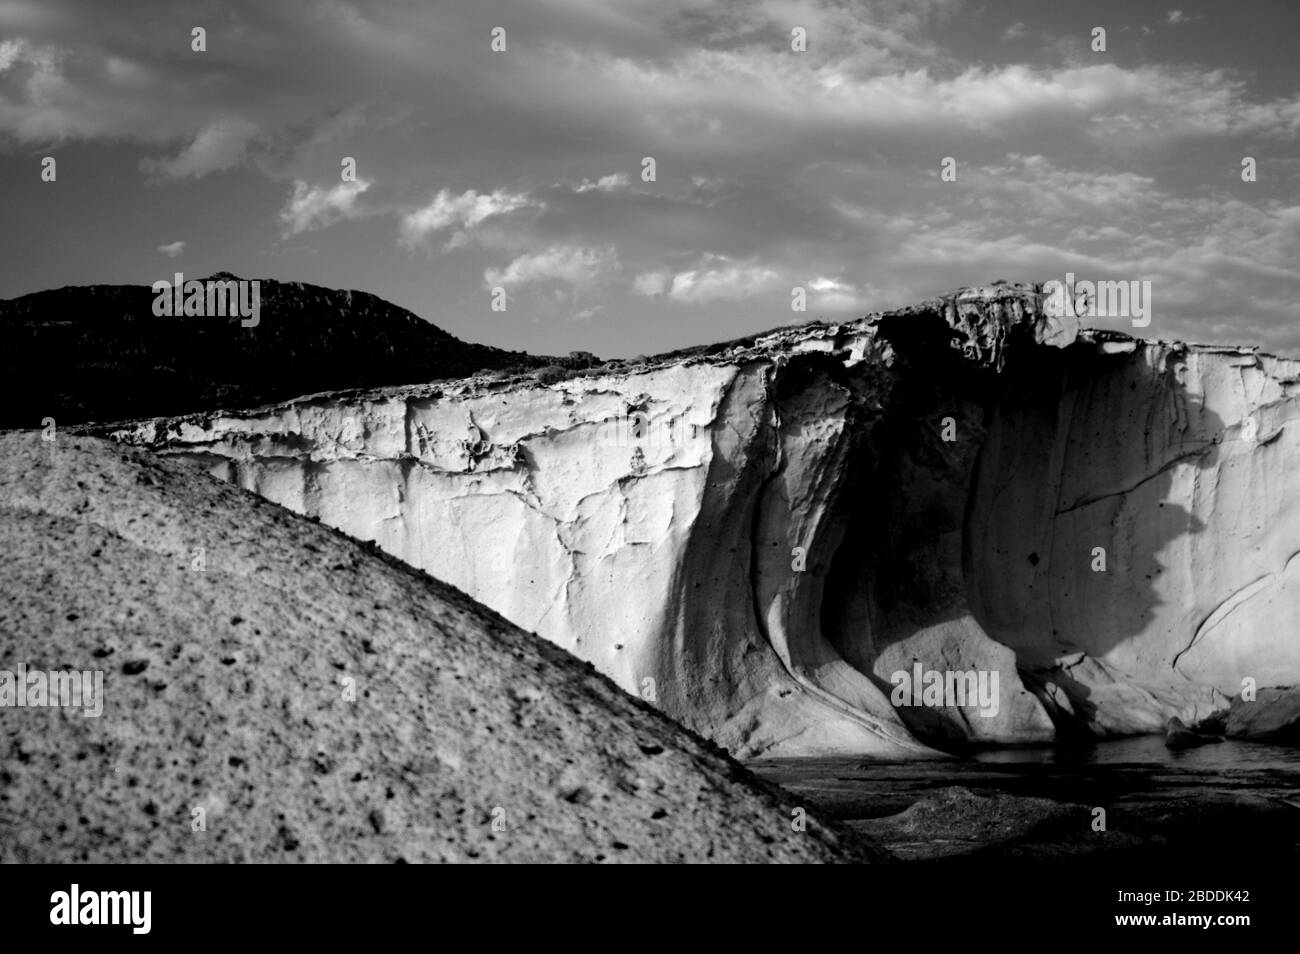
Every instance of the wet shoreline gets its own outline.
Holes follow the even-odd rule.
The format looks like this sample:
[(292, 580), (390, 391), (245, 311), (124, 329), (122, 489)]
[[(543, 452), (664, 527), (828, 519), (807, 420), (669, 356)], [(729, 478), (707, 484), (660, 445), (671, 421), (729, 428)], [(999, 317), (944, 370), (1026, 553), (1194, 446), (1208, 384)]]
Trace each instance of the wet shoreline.
[(877, 841), (902, 860), (956, 859), (1047, 860), (1068, 858), (1165, 860), (1180, 857), (1280, 855), (1292, 859), (1300, 857), (1300, 752), (1290, 747), (1229, 743), (1178, 753), (1167, 752), (1158, 736), (1100, 744), (1089, 749), (1013, 749), (981, 752), (975, 757), (909, 762), (876, 762), (855, 758), (760, 759), (747, 764), (756, 774), (807, 800), (809, 808)]

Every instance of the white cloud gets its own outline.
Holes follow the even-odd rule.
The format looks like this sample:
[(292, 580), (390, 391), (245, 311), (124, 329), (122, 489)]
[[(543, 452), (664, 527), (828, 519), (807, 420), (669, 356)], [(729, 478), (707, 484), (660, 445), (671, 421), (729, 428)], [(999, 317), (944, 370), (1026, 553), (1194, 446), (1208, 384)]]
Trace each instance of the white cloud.
[(504, 269), (492, 268), (485, 270), (484, 279), (487, 286), (514, 286), (531, 283), (556, 281), (578, 286), (588, 286), (616, 271), (619, 267), (617, 251), (614, 247), (583, 247), (566, 245), (552, 247), (538, 253), (522, 255), (510, 262)]
[(0, 40), (0, 73), (5, 72), (19, 60), (27, 51), (27, 45), (25, 41), (14, 39)]
[(292, 195), (279, 214), (286, 236), (325, 227), (338, 220), (354, 218), (360, 213), (356, 207), (356, 199), (372, 185), (369, 180), (359, 179), (355, 181), (341, 182), (329, 188), (309, 185), (301, 180), (295, 180)]
[(169, 257), (173, 258), (182, 253), (187, 243), (183, 240), (157, 246), (157, 251)]
[(697, 268), (678, 272), (672, 278), (667, 294), (669, 299), (684, 304), (702, 304), (717, 301), (736, 301), (773, 292), (778, 285), (779, 274), (771, 268), (753, 263), (737, 263), (723, 256), (706, 256), (706, 263)]
[(664, 294), (669, 286), (670, 276), (667, 272), (649, 272), (639, 274), (635, 277), (632, 288), (632, 293), (643, 297), (652, 297)]
[(698, 266), (673, 273), (660, 270), (639, 273), (634, 279), (631, 290), (632, 294), (645, 297), (657, 297), (666, 295), (669, 300), (683, 304), (701, 304), (718, 301), (737, 301), (773, 292), (779, 285), (779, 272), (769, 267), (751, 262), (736, 262), (725, 256), (711, 254), (705, 256)]
[(574, 191), (580, 193), (595, 191), (609, 193), (626, 188), (629, 182), (629, 178), (625, 172), (617, 172), (600, 178), (594, 182), (584, 178), (581, 184), (575, 187)]
[(1028, 25), (1018, 21), (1013, 23), (1004, 30), (1001, 36), (1004, 41), (1010, 41), (1022, 38), (1029, 33)]
[(585, 110), (647, 137), (685, 141), (678, 157), (753, 156), (758, 149), (783, 153), (815, 137), (864, 139), (887, 134), (912, 138), (945, 136), (955, 127), (985, 136), (1033, 122), (1055, 133), (1136, 147), (1178, 134), (1209, 135), (1261, 132), (1274, 137), (1300, 132), (1300, 97), (1292, 95), (1263, 100), (1252, 96), (1246, 80), (1233, 72), (1149, 62), (1133, 67), (1091, 62), (1037, 67), (1021, 63), (998, 65), (969, 64), (954, 74), (951, 63), (924, 63), (905, 69), (893, 61), (862, 68), (851, 58), (775, 58), (764, 48), (683, 50), (668, 60), (638, 60), (594, 52), (566, 72), (551, 68), (549, 84), (566, 103), (582, 94)]
[(201, 130), (187, 147), (172, 159), (141, 159), (140, 168), (160, 179), (181, 179), (191, 177), (197, 178), (238, 165), (245, 157), (249, 142), (258, 130), (253, 123), (238, 119), (216, 120)]
[[(1104, 210), (1112, 215), (1135, 212), (1141, 204), (1154, 200), (1160, 194), (1152, 178), (1128, 171), (1086, 170), (1061, 168), (1041, 155), (1010, 153), (1001, 164), (972, 167), (967, 177), (967, 184), (983, 195), (986, 204), (985, 215), (996, 209), (1004, 214), (1021, 215), (1032, 209), (1044, 215), (1059, 215), (1088, 208), (1093, 211)], [(1012, 200), (1024, 203), (1023, 208), (1009, 204)]]
[(467, 233), (491, 217), (505, 214), (535, 204), (526, 193), (511, 193), (504, 189), (482, 194), (471, 189), (458, 196), (453, 196), (448, 189), (441, 189), (431, 202), (402, 216), (401, 225), (401, 237), (404, 244), (412, 245), (424, 239), (431, 233), (454, 227), (462, 231), (453, 237), (449, 247), (456, 247), (467, 242)]
[(74, 116), (70, 104), (76, 100), (79, 92), (64, 76), (64, 66), (69, 54), (65, 48), (48, 45), (37, 46), (22, 38), (0, 39), (0, 77), (8, 74), (7, 89), (0, 91), (0, 132), (11, 132), (21, 141), (53, 139), (58, 140), (75, 135), (83, 128), (93, 129), (98, 135), (111, 134), (111, 122), (97, 116)]
[(1168, 25), (1177, 25), (1188, 21), (1188, 17), (1182, 10), (1176, 9), (1170, 9), (1167, 14), (1165, 21)]
[(104, 62), (105, 71), (112, 82), (125, 86), (141, 86), (151, 81), (151, 72), (141, 64), (130, 59), (109, 55)]
[[(736, 262), (723, 255), (710, 254), (696, 267), (671, 273), (667, 271), (651, 271), (639, 273), (633, 280), (631, 294), (644, 297), (666, 296), (668, 300), (683, 304), (703, 304), (720, 301), (736, 301), (774, 293), (781, 285), (779, 272), (768, 266), (751, 262)], [(841, 287), (827, 279), (817, 279), (822, 284), (809, 284), (810, 291), (829, 297), (836, 290), (848, 290), (850, 286)]]
[(819, 276), (807, 283), (810, 293), (810, 303), (820, 308), (831, 310), (844, 310), (862, 307), (862, 296), (859, 290), (851, 283), (823, 276)]

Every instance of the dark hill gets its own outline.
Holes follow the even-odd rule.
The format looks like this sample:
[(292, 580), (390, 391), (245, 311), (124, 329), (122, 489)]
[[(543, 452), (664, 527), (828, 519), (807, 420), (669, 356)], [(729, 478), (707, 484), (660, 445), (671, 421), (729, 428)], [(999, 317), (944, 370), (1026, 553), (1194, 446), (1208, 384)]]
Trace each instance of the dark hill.
[[(155, 294), (148, 286), (72, 286), (0, 301), (0, 428), (35, 428), (48, 416), (63, 425), (178, 414), (222, 407), (248, 407), (319, 391), (423, 382), (468, 376), (480, 370), (527, 370), (556, 361), (462, 341), (411, 313), (371, 294), (262, 279), (258, 326), (245, 328), (238, 317), (156, 317), (153, 313)], [(234, 278), (223, 272), (212, 279)]]

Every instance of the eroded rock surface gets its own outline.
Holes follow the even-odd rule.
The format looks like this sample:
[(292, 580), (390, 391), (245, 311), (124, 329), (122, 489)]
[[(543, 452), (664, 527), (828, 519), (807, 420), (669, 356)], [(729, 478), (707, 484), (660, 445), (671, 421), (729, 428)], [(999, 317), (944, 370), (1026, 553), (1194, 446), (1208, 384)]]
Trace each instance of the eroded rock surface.
[[(1038, 288), (997, 284), (842, 325), (810, 324), (629, 367), (603, 367), (558, 381), (469, 379), (451, 384), (315, 395), (277, 406), (140, 422), (114, 429), (113, 436), (201, 464), (217, 475), (378, 545), (593, 663), (619, 683), (743, 756), (848, 752), (907, 758), (928, 754), (927, 744), (1038, 742), (1074, 732), (1099, 736), (1160, 731), (1173, 716), (1192, 724), (1224, 709), (1247, 675), (1263, 686), (1300, 682), (1300, 641), (1294, 636), (1300, 603), (1299, 363), (1244, 349), (1138, 340), (1045, 315)], [(975, 706), (895, 707), (890, 676), (919, 663), (925, 670), (994, 670), (1000, 675), (997, 715), (980, 715)]]

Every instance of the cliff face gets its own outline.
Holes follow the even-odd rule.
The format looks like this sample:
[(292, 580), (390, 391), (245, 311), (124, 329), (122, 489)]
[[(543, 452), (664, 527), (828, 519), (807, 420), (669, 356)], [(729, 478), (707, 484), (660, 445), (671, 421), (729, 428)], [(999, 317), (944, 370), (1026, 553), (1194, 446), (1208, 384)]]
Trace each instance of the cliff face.
[[(1300, 364), (1247, 350), (1141, 341), (1045, 315), (1036, 289), (998, 284), (845, 325), (812, 324), (717, 348), (555, 381), (469, 379), (449, 384), (315, 395), (270, 408), (131, 423), (113, 436), (201, 463), (217, 475), (378, 545), (584, 658), (628, 688), (741, 755), (846, 752), (891, 756), (925, 756), (929, 743), (1042, 741), (1073, 732), (1119, 734), (1157, 729), (1172, 714), (1191, 721), (1223, 707), (1247, 675), (1265, 686), (1300, 680), (1300, 641), (1293, 637), (1300, 604), (1300, 429), (1296, 426)], [(996, 674), (997, 705), (897, 706), (891, 675), (920, 670)]]

